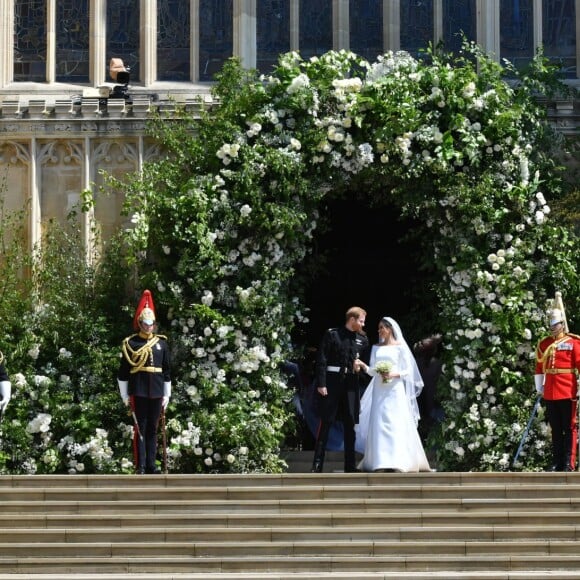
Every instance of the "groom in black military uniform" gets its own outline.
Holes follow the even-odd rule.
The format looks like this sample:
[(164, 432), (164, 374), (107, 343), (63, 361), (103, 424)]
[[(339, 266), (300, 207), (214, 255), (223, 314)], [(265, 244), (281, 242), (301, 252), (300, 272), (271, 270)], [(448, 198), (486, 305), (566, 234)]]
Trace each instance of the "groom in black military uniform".
[(359, 378), (354, 369), (355, 359), (367, 360), (369, 345), (368, 339), (363, 331), (367, 311), (355, 306), (346, 311), (346, 322), (343, 327), (328, 329), (324, 335), (318, 353), (316, 368), (316, 375), (320, 420), (315, 447), (313, 463), (311, 472), (322, 473), (326, 448), (332, 423), (338, 416), (342, 422), (344, 430), (344, 472), (356, 472), (355, 455), (355, 432), (354, 427), (358, 420), (360, 401)]

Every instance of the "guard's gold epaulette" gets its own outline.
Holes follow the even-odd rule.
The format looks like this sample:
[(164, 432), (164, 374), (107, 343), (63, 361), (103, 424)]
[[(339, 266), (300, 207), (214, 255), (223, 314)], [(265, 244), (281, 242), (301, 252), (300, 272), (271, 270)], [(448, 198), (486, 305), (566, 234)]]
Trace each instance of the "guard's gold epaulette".
[[(139, 336), (139, 333), (135, 333), (123, 339), (123, 342), (127, 342), (128, 341), (134, 337)], [(159, 334), (153, 334), (151, 338), (152, 338), (156, 337), (160, 339), (167, 340), (167, 336)]]

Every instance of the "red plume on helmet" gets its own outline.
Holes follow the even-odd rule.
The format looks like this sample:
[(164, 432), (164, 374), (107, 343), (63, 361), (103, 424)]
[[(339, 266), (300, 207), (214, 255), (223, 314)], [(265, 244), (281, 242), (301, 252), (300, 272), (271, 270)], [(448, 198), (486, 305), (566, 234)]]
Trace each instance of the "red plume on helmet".
[(133, 325), (135, 330), (139, 330), (139, 323), (143, 320), (152, 320), (153, 323), (156, 319), (155, 312), (155, 308), (151, 292), (148, 290), (144, 290), (136, 310), (134, 318)]

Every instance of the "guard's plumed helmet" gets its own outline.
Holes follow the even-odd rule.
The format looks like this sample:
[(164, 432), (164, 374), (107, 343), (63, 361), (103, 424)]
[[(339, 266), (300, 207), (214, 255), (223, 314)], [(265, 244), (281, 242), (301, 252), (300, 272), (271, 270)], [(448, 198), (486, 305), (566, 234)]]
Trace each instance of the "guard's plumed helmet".
[(134, 320), (134, 329), (139, 331), (139, 324), (144, 321), (147, 324), (153, 324), (156, 320), (155, 309), (152, 296), (150, 290), (145, 290), (142, 295), (135, 313)]
[(561, 309), (553, 309), (548, 312), (549, 326), (553, 326), (559, 323), (563, 323), (564, 321), (564, 315)]

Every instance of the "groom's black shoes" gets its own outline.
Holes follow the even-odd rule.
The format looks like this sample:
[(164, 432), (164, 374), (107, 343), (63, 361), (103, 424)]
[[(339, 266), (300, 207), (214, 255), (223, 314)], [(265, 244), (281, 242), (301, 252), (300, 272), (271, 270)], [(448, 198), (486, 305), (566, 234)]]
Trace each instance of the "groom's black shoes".
[(314, 473), (321, 473), (323, 470), (323, 463), (320, 459), (315, 459), (312, 465), (311, 472)]

